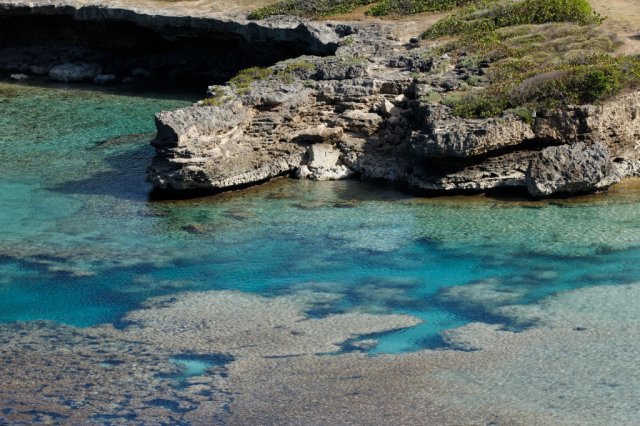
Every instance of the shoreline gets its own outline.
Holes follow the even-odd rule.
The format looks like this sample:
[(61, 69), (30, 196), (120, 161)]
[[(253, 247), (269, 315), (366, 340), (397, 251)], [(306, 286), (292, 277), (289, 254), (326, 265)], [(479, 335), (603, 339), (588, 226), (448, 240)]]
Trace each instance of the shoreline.
[[(25, 34), (15, 22), (0, 38), (7, 46), (24, 44), (18, 48), (8, 48), (2, 60), (20, 72), (49, 73), (49, 78), (67, 81), (91, 80), (152, 85), (164, 81), (175, 85), (225, 83), (209, 87), (208, 97), (190, 107), (161, 113), (156, 118), (158, 133), (153, 143), (157, 154), (148, 170), (148, 181), (155, 187), (154, 198), (185, 198), (246, 187), (287, 175), (314, 180), (333, 180), (360, 177), (364, 180), (389, 182), (423, 197), (471, 193), (528, 194), (532, 199), (575, 196), (600, 191), (627, 177), (640, 175), (640, 150), (635, 142), (640, 118), (640, 92), (623, 93), (596, 104), (582, 104), (524, 112), (509, 109), (492, 118), (466, 118), (455, 113), (455, 96), (472, 93), (487, 71), (483, 68), (452, 62), (453, 52), (436, 56), (437, 43), (410, 37), (401, 20), (328, 21), (307, 21), (290, 17), (276, 17), (261, 21), (247, 21), (242, 11), (215, 12), (199, 3), (171, 4), (156, 10), (147, 2), (100, 3), (63, 0), (26, 3), (21, 0), (0, 1), (0, 20), (33, 22), (40, 34)], [(50, 39), (60, 25), (74, 36), (55, 43), (65, 62), (60, 65), (39, 42)], [(562, 30), (597, 37), (605, 44), (615, 42), (609, 32), (567, 25)], [(141, 39), (136, 51), (125, 45), (126, 38), (135, 36)], [(559, 27), (544, 26), (552, 39)], [(73, 44), (84, 36), (89, 49)], [(96, 26), (96, 34), (85, 36), (90, 26)]]

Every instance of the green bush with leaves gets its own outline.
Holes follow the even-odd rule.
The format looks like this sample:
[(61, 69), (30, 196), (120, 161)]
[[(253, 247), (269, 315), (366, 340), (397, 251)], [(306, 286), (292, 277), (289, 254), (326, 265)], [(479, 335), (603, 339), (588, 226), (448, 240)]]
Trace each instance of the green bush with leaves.
[(494, 87), (489, 90), (485, 89), (476, 91), (474, 90), (462, 96), (449, 105), (453, 110), (453, 114), (461, 117), (470, 118), (486, 118), (493, 117), (498, 115), (510, 107), (508, 96), (502, 88)]

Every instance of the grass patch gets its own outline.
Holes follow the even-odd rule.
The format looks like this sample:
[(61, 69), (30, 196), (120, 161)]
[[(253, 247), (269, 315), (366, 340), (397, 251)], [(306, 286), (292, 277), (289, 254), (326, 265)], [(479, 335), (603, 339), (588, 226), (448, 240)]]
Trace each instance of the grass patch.
[(448, 11), (460, 7), (479, 3), (479, 0), (382, 0), (369, 9), (368, 13), (374, 16), (393, 15), (402, 15), (426, 12)]
[[(231, 79), (227, 83), (237, 95), (245, 95), (251, 90), (251, 86), (255, 83), (271, 79), (276, 79), (289, 85), (299, 79), (305, 80), (308, 74), (313, 74), (316, 69), (316, 65), (309, 61), (301, 59), (287, 61), (278, 66), (269, 68), (257, 67), (252, 67), (241, 71)], [(221, 106), (230, 99), (221, 87), (216, 87), (212, 89), (211, 96), (201, 101), (202, 105), (211, 106)]]
[(260, 8), (250, 13), (249, 19), (259, 20), (276, 15), (288, 15), (317, 18), (351, 12), (361, 6), (373, 5), (366, 13), (374, 16), (415, 14), (415, 13), (452, 10), (459, 7), (488, 1), (486, 0), (282, 0), (275, 4)]
[(424, 38), (435, 38), (445, 36), (460, 35), (480, 37), (497, 29), (501, 28), (532, 24), (537, 25), (555, 22), (568, 22), (582, 25), (599, 24), (603, 22), (604, 18), (592, 10), (587, 0), (525, 0), (500, 3), (485, 2), (481, 7), (472, 7), (464, 8), (450, 16), (441, 20), (424, 33)]
[(231, 79), (228, 83), (240, 95), (248, 93), (253, 82), (265, 80), (272, 76), (273, 72), (270, 68), (252, 67), (239, 72), (236, 76)]
[(293, 60), (285, 63), (284, 68), (275, 71), (274, 76), (284, 83), (288, 84), (292, 83), (303, 74), (310, 74), (314, 72), (316, 68), (314, 64), (308, 61), (304, 60)]
[(206, 106), (214, 106), (219, 107), (225, 104), (229, 99), (225, 94), (224, 90), (220, 87), (214, 87), (211, 91), (210, 96), (201, 101), (201, 105)]
[(278, 3), (257, 9), (249, 14), (248, 18), (254, 20), (259, 20), (276, 15), (288, 15), (317, 18), (325, 16), (351, 12), (359, 7), (372, 4), (377, 0), (281, 0)]
[(508, 111), (526, 121), (532, 120), (532, 112), (540, 109), (561, 107), (570, 104), (597, 103), (624, 90), (640, 87), (640, 59), (636, 57), (618, 57), (613, 54), (620, 42), (615, 37), (597, 28), (604, 18), (594, 13), (586, 0), (525, 0), (518, 2), (486, 4), (477, 7), (465, 8), (442, 20), (425, 33), (425, 37), (455, 36), (455, 40), (439, 45), (438, 50), (449, 54), (457, 68), (469, 71), (473, 89), (446, 95), (442, 103), (452, 108), (455, 115), (467, 118), (481, 118), (494, 117)]

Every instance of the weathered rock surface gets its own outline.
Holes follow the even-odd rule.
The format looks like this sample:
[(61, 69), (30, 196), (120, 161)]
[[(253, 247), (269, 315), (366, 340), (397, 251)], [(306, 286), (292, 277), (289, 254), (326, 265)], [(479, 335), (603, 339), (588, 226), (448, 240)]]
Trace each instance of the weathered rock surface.
[(52, 80), (62, 82), (76, 82), (92, 80), (102, 73), (100, 64), (78, 63), (68, 63), (55, 66), (49, 71), (49, 76)]
[(313, 145), (308, 148), (308, 164), (302, 165), (298, 170), (297, 177), (315, 180), (338, 180), (350, 177), (353, 173), (348, 167), (343, 164), (340, 158), (342, 154), (339, 150), (332, 145), (327, 143), (322, 143)]
[[(325, 58), (306, 56), (280, 63), (272, 68), (270, 74), (239, 88), (232, 85), (211, 87), (214, 106), (196, 105), (186, 109), (159, 114), (157, 118), (158, 136), (155, 142), (158, 154), (149, 171), (149, 180), (160, 190), (222, 190), (283, 175), (320, 180), (346, 178), (354, 175), (366, 179), (381, 179), (423, 191), (483, 191), (496, 188), (527, 188), (534, 197), (599, 190), (640, 171), (640, 93), (625, 95), (599, 106), (574, 106), (561, 111), (539, 111), (531, 123), (509, 114), (490, 119), (464, 119), (453, 116), (449, 107), (430, 100), (430, 94), (441, 94), (460, 86), (465, 81), (451, 70), (446, 57), (425, 59), (419, 47), (403, 45), (386, 37), (390, 27), (379, 24), (352, 24), (335, 57)], [(540, 158), (556, 157), (564, 152), (563, 159), (547, 160), (544, 170)], [(602, 150), (586, 148), (597, 142)], [(568, 145), (541, 153), (542, 149)]]
[(10, 79), (16, 81), (21, 81), (26, 80), (29, 78), (28, 75), (19, 73), (17, 74), (12, 74), (10, 75)]
[[(206, 84), (227, 80), (241, 69), (257, 65), (265, 66), (290, 57), (304, 54), (325, 55), (332, 54), (337, 48), (339, 28), (325, 23), (303, 22), (298, 19), (280, 17), (258, 22), (246, 20), (246, 13), (234, 5), (212, 2), (170, 2), (119, 0), (114, 1), (38, 0), (0, 0), (0, 72), (46, 75), (52, 68), (69, 63), (98, 63), (106, 74), (115, 74), (119, 79), (132, 78), (131, 82), (150, 78), (155, 82), (169, 82), (180, 85), (197, 82), (204, 88)], [(52, 77), (58, 80), (70, 81), (68, 72), (58, 77), (57, 70)]]
[(532, 196), (541, 197), (557, 194), (586, 193), (607, 187), (620, 180), (614, 172), (609, 150), (606, 146), (598, 143), (588, 146), (580, 142), (576, 144), (545, 148), (535, 160), (531, 162), (526, 177), (527, 188)]
[[(214, 6), (172, 4), (161, 7), (155, 2), (120, 0), (106, 4), (98, 0), (78, 2), (71, 0), (0, 0), (0, 68), (15, 73), (47, 74), (58, 80), (93, 79), (102, 85), (114, 80), (132, 83), (166, 80), (174, 82), (226, 81), (239, 70), (253, 65), (269, 65), (287, 58), (298, 57), (272, 66), (268, 75), (240, 85), (211, 86), (212, 101), (176, 111), (163, 112), (157, 116), (158, 135), (154, 143), (158, 154), (147, 174), (156, 189), (178, 191), (217, 191), (253, 184), (283, 175), (319, 180), (348, 178), (381, 179), (421, 191), (482, 191), (499, 188), (521, 188), (536, 197), (601, 189), (627, 176), (640, 175), (640, 93), (631, 93), (597, 106), (575, 106), (555, 111), (537, 111), (531, 123), (510, 114), (490, 119), (476, 120), (459, 118), (436, 99), (467, 84), (467, 73), (452, 66), (447, 56), (430, 57), (428, 48), (415, 41), (405, 44), (394, 36), (398, 23), (303, 22), (293, 18), (277, 18), (251, 23), (240, 10), (224, 12)], [(556, 173), (526, 175), (543, 148), (580, 143), (590, 146), (597, 142), (608, 149), (607, 172), (591, 174), (589, 180), (563, 177), (565, 167), (578, 169), (581, 156), (574, 149)], [(61, 24), (71, 33), (70, 39), (56, 41), (54, 46), (13, 43), (26, 38), (40, 40), (54, 35)], [(71, 69), (70, 63), (100, 64), (102, 71)], [(141, 41), (133, 52), (127, 49), (132, 36)], [(73, 42), (80, 35), (82, 43)]]

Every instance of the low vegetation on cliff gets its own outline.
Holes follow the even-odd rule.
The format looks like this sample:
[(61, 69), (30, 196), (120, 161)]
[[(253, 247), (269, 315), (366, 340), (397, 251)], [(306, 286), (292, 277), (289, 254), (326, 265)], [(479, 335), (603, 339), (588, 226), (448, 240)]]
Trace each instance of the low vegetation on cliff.
[(572, 104), (596, 103), (627, 89), (640, 87), (640, 60), (636, 57), (614, 55), (619, 42), (614, 34), (604, 32), (599, 27), (604, 18), (594, 12), (586, 0), (526, 0), (521, 2), (501, 3), (492, 6), (465, 8), (443, 19), (425, 32), (424, 38), (437, 40), (442, 37), (456, 37), (452, 40), (436, 45), (429, 54), (436, 55), (447, 54), (458, 71), (467, 73), (467, 86), (444, 97), (443, 102), (452, 107), (455, 115), (470, 118), (483, 118), (496, 116), (509, 109), (528, 120), (536, 110)]
[(350, 12), (360, 7), (371, 5), (367, 13), (374, 16), (393, 15), (401, 15), (437, 11), (447, 11), (462, 6), (481, 3), (479, 0), (356, 0), (281, 0), (275, 4), (255, 10), (250, 15), (250, 19), (263, 19), (275, 15), (291, 15), (309, 17), (320, 17)]
[[(432, 93), (428, 101), (441, 102), (450, 107), (455, 115), (467, 118), (485, 118), (498, 116), (508, 110), (529, 121), (537, 110), (572, 104), (595, 103), (629, 89), (640, 87), (640, 59), (636, 57), (615, 55), (619, 42), (614, 34), (608, 33), (599, 28), (605, 17), (595, 13), (587, 0), (380, 0), (283, 0), (252, 13), (251, 18), (260, 19), (276, 14), (287, 14), (318, 17), (347, 12), (359, 7), (370, 6), (366, 13), (373, 15), (409, 14), (428, 11), (450, 11), (450, 13), (426, 31), (422, 38), (432, 41), (431, 46), (423, 52), (424, 57), (447, 57), (446, 63), (436, 71), (442, 73), (449, 67), (465, 79), (465, 84), (452, 90)], [(416, 80), (426, 82), (435, 74), (431, 72), (415, 75)]]
[(281, 0), (274, 4), (262, 7), (250, 13), (250, 19), (263, 19), (275, 15), (290, 15), (316, 18), (350, 12), (361, 7), (370, 6), (365, 13), (374, 16), (397, 15), (406, 15), (427, 12), (443, 12), (468, 7), (480, 9), (490, 7), (493, 12), (497, 12), (496, 20), (504, 26), (511, 25), (516, 22), (523, 23), (527, 21), (540, 21), (531, 23), (540, 23), (558, 19), (563, 20), (568, 19), (585, 22), (599, 19), (591, 13), (591, 9), (586, 0), (530, 0), (519, 2), (506, 2), (498, 0)]

